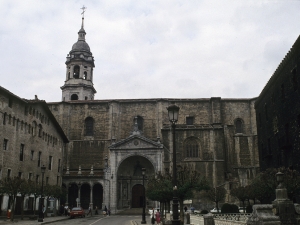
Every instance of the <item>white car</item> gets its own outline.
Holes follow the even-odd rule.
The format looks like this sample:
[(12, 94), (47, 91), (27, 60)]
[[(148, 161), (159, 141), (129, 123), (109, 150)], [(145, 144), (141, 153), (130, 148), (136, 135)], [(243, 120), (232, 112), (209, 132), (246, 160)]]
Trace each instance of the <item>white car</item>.
[(242, 213), (246, 213), (246, 208), (240, 207), (239, 208), (239, 212)]
[(221, 212), (220, 208), (218, 211), (217, 208), (213, 208), (213, 209), (209, 211), (212, 213), (216, 213)]

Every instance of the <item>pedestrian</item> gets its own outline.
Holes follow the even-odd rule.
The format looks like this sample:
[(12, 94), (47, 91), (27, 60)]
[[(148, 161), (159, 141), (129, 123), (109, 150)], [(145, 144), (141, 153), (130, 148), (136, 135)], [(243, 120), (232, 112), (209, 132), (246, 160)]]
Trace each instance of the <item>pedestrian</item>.
[(108, 215), (109, 217), (111, 213), (111, 212), (109, 207), (107, 211)]
[(107, 215), (107, 208), (105, 204), (104, 211), (104, 215)]
[(152, 208), (151, 219), (151, 224), (155, 224), (155, 217), (154, 208)]
[(95, 206), (95, 215), (96, 215), (100, 214), (98, 212), (98, 208), (99, 207)]
[(43, 218), (44, 220), (44, 216), (46, 209), (46, 208), (43, 204), (42, 206), (42, 210)]
[(184, 210), (186, 213), (187, 211), (187, 207), (185, 205)]
[(70, 208), (66, 205), (65, 204), (64, 211), (65, 216), (68, 216), (68, 208)]
[(157, 224), (160, 224), (160, 220), (161, 220), (159, 209), (157, 209), (157, 211), (155, 215), (156, 220)]
[(87, 217), (90, 213), (92, 217), (92, 212), (91, 205), (89, 205)]

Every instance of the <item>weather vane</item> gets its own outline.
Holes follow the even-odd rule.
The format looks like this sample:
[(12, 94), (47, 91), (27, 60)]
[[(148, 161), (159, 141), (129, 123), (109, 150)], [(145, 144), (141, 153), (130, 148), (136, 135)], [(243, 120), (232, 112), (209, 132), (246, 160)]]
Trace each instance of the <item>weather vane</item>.
[(84, 17), (85, 10), (87, 9), (83, 4), (83, 7), (81, 9), (83, 10), (82, 13), (81, 12), (83, 19)]

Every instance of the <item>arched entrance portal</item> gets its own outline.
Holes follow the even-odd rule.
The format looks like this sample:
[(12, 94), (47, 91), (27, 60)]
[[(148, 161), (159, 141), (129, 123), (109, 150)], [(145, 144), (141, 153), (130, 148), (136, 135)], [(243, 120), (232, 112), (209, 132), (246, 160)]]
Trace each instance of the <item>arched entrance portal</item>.
[(82, 184), (81, 189), (81, 194), (80, 199), (81, 207), (85, 209), (88, 209), (90, 204), (90, 192), (91, 188), (89, 184)]
[(144, 188), (142, 184), (143, 184), (142, 168), (146, 168), (145, 187), (147, 184), (147, 177), (153, 176), (155, 174), (155, 170), (153, 164), (146, 158), (142, 156), (138, 155), (134, 155), (125, 159), (118, 168), (117, 177), (117, 206), (119, 209), (131, 207), (137, 208), (143, 206), (143, 201), (142, 197)]
[(70, 207), (74, 207), (77, 206), (76, 198), (78, 198), (78, 187), (76, 183), (72, 183), (69, 187), (68, 194), (68, 203)]
[(97, 205), (98, 209), (100, 209), (102, 208), (103, 198), (103, 188), (101, 184), (98, 183), (93, 186), (93, 203), (94, 209)]
[(144, 186), (139, 184), (135, 185), (134, 185), (132, 189), (132, 208), (138, 208), (143, 207), (143, 203), (144, 199), (143, 197), (144, 193)]

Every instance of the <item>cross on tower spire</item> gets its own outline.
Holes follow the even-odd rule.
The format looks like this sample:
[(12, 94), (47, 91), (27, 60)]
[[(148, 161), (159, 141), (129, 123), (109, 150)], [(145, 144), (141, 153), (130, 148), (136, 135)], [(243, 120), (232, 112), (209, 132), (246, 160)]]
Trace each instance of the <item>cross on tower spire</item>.
[(85, 11), (87, 8), (83, 5), (84, 6), (80, 9), (82, 9), (82, 14), (81, 12), (82, 18), (82, 28), (84, 28), (84, 15)]

